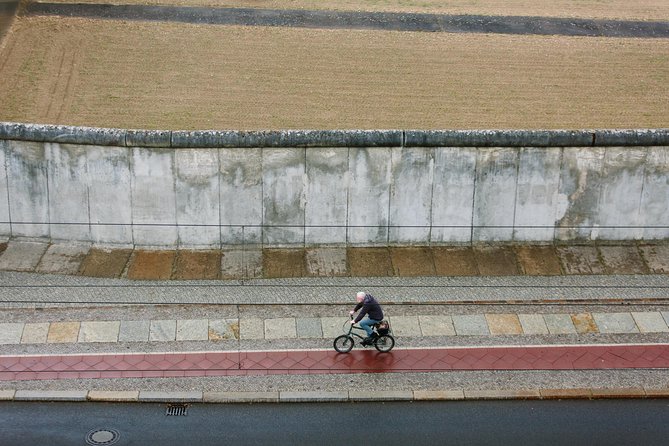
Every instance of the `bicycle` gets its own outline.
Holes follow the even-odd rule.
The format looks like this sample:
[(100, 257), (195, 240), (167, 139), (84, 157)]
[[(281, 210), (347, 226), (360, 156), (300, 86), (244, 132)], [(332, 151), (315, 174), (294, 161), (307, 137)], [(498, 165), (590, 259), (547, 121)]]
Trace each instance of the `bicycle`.
[[(364, 329), (348, 322), (344, 322), (343, 329), (345, 333), (335, 338), (333, 344), (335, 350), (340, 353), (347, 353), (351, 351), (355, 343), (354, 336), (363, 341), (361, 344), (366, 347), (371, 344), (363, 342), (367, 334)], [(392, 334), (389, 322), (383, 321), (371, 326), (376, 337), (372, 342), (375, 348), (380, 352), (389, 352), (395, 346), (395, 340)], [(358, 333), (363, 332), (365, 337)], [(354, 319), (352, 314), (349, 319)]]

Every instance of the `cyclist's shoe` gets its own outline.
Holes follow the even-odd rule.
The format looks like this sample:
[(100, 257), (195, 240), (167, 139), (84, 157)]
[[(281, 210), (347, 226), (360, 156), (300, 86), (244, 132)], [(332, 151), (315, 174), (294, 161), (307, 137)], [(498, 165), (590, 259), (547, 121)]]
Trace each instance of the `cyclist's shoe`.
[(369, 346), (367, 345), (372, 345), (375, 339), (375, 337), (376, 336), (372, 335), (367, 337), (362, 341), (362, 345)]

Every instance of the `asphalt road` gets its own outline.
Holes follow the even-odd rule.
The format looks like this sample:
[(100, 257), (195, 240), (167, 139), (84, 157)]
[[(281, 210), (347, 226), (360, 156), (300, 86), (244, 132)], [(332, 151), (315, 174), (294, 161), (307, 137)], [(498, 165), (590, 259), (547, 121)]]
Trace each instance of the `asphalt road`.
[(27, 4), (26, 13), (37, 15), (56, 15), (102, 19), (161, 21), (192, 23), (255, 26), (270, 26), (338, 29), (367, 29), (424, 32), (483, 33), (618, 37), (665, 38), (669, 36), (669, 23), (660, 21), (651, 22), (569, 18), (522, 17), (514, 16), (447, 15), (412, 13), (306, 10), (280, 10), (248, 8), (221, 8), (145, 5), (76, 4), (31, 2)]
[(166, 404), (50, 403), (0, 402), (0, 445), (14, 446), (44, 444), (73, 446), (91, 444), (142, 445), (225, 444), (269, 444), (320, 445), (354, 443), (393, 445), (423, 444), (530, 445), (544, 444), (557, 445), (665, 445), (669, 434), (669, 400), (573, 400), (569, 401), (489, 401), (401, 403), (339, 403), (191, 405), (185, 416), (166, 416)]

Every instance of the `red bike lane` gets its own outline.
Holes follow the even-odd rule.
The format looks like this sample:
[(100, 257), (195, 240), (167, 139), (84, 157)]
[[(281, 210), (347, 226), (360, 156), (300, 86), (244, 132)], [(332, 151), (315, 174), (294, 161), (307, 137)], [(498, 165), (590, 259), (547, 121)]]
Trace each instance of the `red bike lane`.
[(331, 350), (291, 350), (163, 353), (87, 354), (50, 355), (0, 355), (0, 381), (114, 378), (157, 378), (211, 376), (243, 376), (281, 374), (328, 374), (420, 372), (440, 372), (474, 370), (587, 370), (602, 369), (648, 369), (669, 368), (669, 344), (598, 344), (592, 345), (556, 345), (419, 348), (395, 349), (387, 354), (373, 350), (355, 350), (345, 355)]

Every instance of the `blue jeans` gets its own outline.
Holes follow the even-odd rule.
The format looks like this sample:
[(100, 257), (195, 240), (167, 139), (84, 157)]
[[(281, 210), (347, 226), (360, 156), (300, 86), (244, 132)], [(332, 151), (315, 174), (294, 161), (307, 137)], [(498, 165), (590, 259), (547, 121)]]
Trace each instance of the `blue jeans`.
[(382, 321), (368, 318), (365, 318), (359, 322), (360, 327), (364, 329), (367, 333), (368, 337), (372, 335), (373, 331), (371, 327), (373, 325)]

